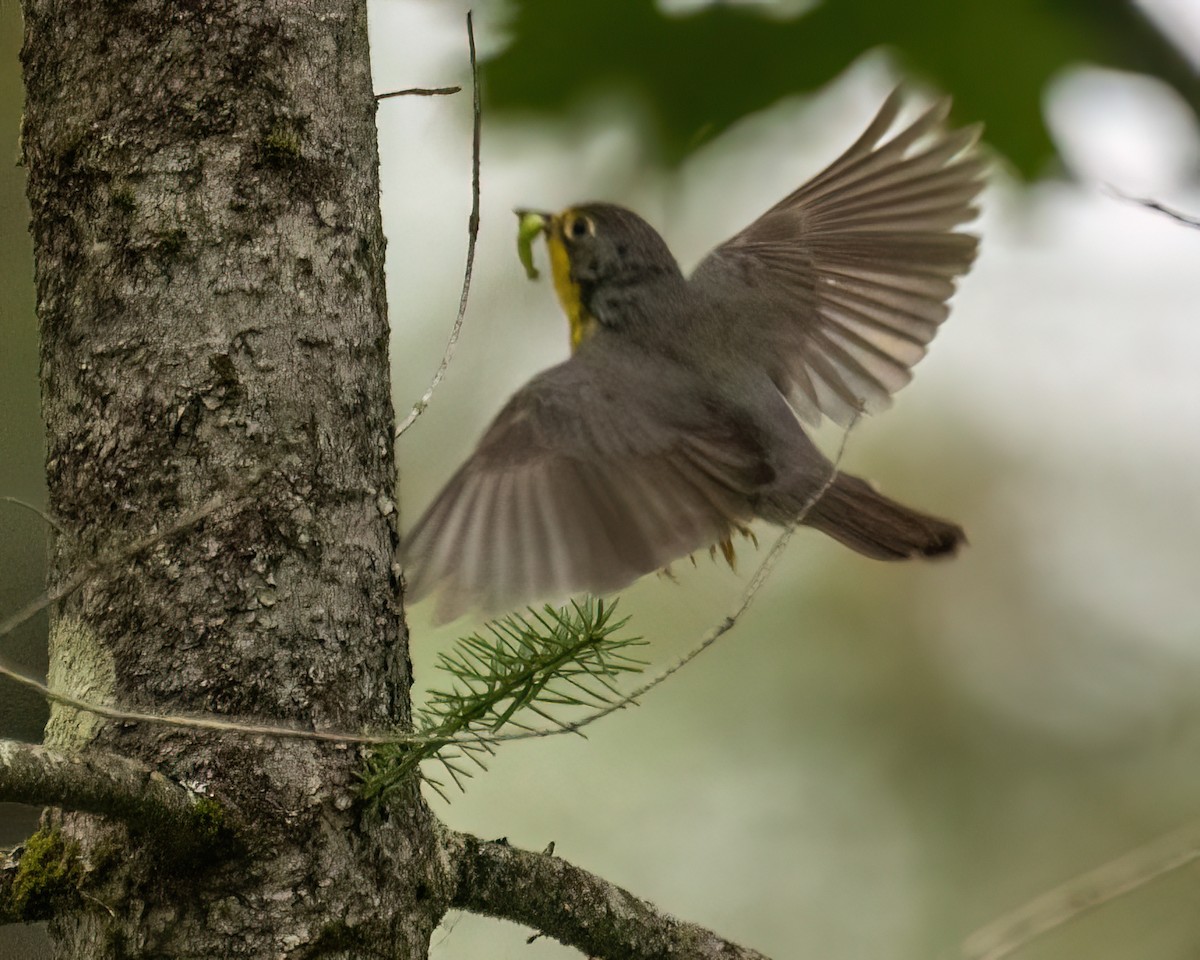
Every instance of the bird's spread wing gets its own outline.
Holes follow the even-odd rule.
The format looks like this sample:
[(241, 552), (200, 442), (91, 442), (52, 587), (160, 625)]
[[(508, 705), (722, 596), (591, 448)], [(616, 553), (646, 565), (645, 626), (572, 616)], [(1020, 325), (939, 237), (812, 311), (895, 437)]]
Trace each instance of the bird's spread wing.
[(910, 368), (920, 359), (948, 312), (946, 303), (976, 254), (977, 238), (953, 229), (977, 215), (972, 201), (981, 189), (985, 161), (971, 152), (981, 129), (977, 126), (949, 132), (944, 127), (950, 100), (942, 100), (884, 143), (883, 137), (896, 121), (901, 97), (894, 91), (865, 132), (841, 157), (742, 231), (711, 252), (697, 267), (690, 281), (703, 293), (723, 299), (750, 331), (745, 337), (803, 420), (817, 424), (822, 413), (845, 426), (858, 411), (871, 412), (887, 406), (892, 394), (911, 379)]
[(406, 539), (404, 555), (409, 598), (416, 600), (429, 593), (438, 594), (437, 618), (445, 622), (473, 608), (484, 613), (503, 612), (532, 601), (560, 599), (577, 592), (605, 593), (616, 590), (680, 557), (724, 539), (753, 517), (748, 498), (773, 477), (750, 431), (714, 421), (673, 422), (673, 410), (697, 409), (698, 404), (671, 404), (672, 385), (658, 378), (652, 391), (639, 389), (636, 379), (596, 371), (575, 359), (543, 373), (518, 392), (495, 419), (473, 454), (448, 483)]

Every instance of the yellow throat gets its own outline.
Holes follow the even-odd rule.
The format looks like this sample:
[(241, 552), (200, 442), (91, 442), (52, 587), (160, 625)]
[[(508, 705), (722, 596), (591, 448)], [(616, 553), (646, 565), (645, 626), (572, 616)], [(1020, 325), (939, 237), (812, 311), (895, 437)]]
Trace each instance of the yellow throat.
[(595, 332), (599, 322), (583, 307), (579, 285), (571, 279), (569, 253), (563, 237), (564, 222), (572, 218), (569, 210), (552, 218), (547, 235), (547, 242), (555, 290), (570, 324), (570, 341), (572, 353)]

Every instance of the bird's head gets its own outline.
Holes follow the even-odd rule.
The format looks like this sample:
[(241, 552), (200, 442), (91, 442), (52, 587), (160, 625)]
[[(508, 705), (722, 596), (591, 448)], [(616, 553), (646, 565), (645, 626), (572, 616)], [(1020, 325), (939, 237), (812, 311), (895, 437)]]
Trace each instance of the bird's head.
[(642, 217), (620, 206), (605, 203), (587, 203), (566, 208), (556, 215), (518, 209), (523, 263), (534, 277), (529, 245), (538, 234), (546, 236), (555, 288), (571, 326), (571, 344), (574, 351), (601, 326), (617, 329), (636, 312), (629, 310), (631, 296), (637, 297), (638, 291), (664, 279), (683, 279), (677, 263), (662, 237)]

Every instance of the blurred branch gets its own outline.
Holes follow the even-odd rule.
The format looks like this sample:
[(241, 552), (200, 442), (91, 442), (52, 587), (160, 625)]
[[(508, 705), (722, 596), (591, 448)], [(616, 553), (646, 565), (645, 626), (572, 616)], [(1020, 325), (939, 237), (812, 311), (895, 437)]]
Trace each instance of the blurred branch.
[(1200, 823), (1194, 823), (1175, 832), (1136, 849), (1098, 868), (1078, 876), (1047, 892), (971, 934), (963, 943), (961, 953), (963, 960), (1002, 960), (1053, 930), (1200, 859)]
[(1200, 228), (1200, 218), (1183, 213), (1149, 198), (1141, 198), (1126, 194), (1114, 186), (1105, 184), (1105, 189), (1110, 195), (1116, 198), (1140, 205), (1149, 209), (1163, 214), (1179, 222), (1192, 227)]
[(468, 225), (468, 241), (465, 270), (458, 311), (447, 342), (442, 359), (429, 386), (405, 419), (397, 427), (394, 435), (397, 439), (411, 426), (427, 407), (431, 398), (445, 375), (454, 353), (464, 320), (472, 277), (475, 252), (480, 221), (480, 164), (481, 130), (481, 99), (472, 14), (469, 10), (466, 17), (473, 95), (472, 207)]
[(767, 960), (766, 956), (723, 939), (708, 929), (678, 920), (619, 887), (548, 853), (536, 853), (515, 848), (504, 841), (484, 841), (467, 834), (445, 831), (442, 845), (450, 866), (451, 906), (520, 923), (584, 952), (587, 956), (609, 960), (659, 960), (672, 957), (696, 960)]

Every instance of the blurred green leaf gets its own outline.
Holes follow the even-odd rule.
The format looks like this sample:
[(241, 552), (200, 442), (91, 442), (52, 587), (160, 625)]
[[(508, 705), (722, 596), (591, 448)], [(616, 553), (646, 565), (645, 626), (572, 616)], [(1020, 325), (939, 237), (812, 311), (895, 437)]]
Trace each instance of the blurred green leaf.
[(492, 110), (560, 114), (596, 94), (620, 92), (632, 94), (645, 106), (663, 159), (671, 164), (742, 117), (789, 95), (813, 91), (826, 84), (864, 53), (882, 47), (890, 49), (907, 72), (954, 95), (959, 118), (986, 122), (988, 140), (1027, 177), (1040, 173), (1056, 154), (1040, 113), (1045, 82), (1066, 66), (1083, 63), (1151, 74), (1172, 85), (1200, 112), (1200, 79), (1170, 42), (1126, 0), (827, 0), (804, 13), (784, 18), (765, 8), (716, 4), (686, 15), (665, 14), (653, 0), (510, 0), (510, 46), (484, 65), (485, 91)]

